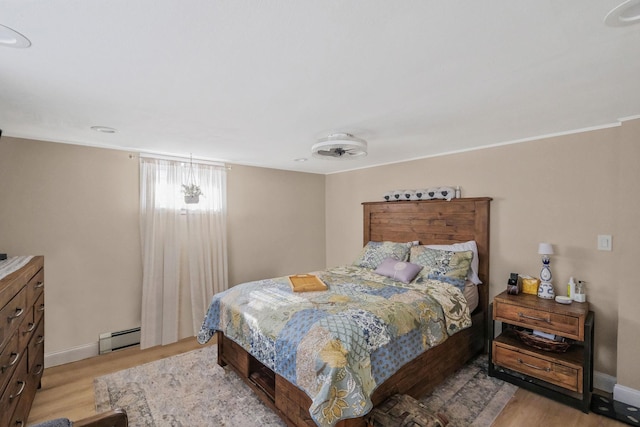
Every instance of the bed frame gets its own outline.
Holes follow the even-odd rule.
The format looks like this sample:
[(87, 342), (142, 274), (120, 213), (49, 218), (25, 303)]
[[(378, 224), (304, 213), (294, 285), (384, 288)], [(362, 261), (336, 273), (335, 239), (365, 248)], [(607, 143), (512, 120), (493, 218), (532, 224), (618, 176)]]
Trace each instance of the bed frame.
[[(487, 330), (489, 295), (489, 248), (490, 198), (467, 198), (448, 201), (436, 200), (363, 203), (364, 215), (363, 243), (370, 241), (385, 241), (406, 242), (418, 240), (422, 244), (448, 244), (473, 240), (477, 242), (479, 257), (479, 276), (484, 285), (478, 286), (480, 304), (472, 314), (472, 326), (451, 336), (443, 343), (427, 351), (411, 362), (404, 366), (376, 389), (372, 396), (374, 407), (395, 393), (408, 394), (417, 398), (431, 391), (441, 382), (474, 356), (487, 350)], [(254, 391), (261, 400), (272, 409), (291, 427), (316, 426), (309, 413), (311, 399), (301, 390), (263, 365), (241, 347), (218, 332), (217, 336), (218, 352), (218, 364), (222, 366), (229, 365)], [(367, 425), (362, 417), (340, 421), (335, 427), (363, 427)]]

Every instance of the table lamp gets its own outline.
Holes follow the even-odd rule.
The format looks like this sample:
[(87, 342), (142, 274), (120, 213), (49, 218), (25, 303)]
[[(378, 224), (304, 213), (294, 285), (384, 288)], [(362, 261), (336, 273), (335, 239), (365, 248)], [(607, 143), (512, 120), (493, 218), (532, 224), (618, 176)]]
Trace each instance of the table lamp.
[(552, 276), (550, 269), (550, 260), (549, 255), (555, 254), (551, 244), (547, 243), (539, 243), (538, 253), (542, 256), (542, 268), (540, 274), (540, 278), (541, 282), (538, 289), (538, 297), (546, 299), (554, 299), (555, 295), (553, 286), (551, 282)]

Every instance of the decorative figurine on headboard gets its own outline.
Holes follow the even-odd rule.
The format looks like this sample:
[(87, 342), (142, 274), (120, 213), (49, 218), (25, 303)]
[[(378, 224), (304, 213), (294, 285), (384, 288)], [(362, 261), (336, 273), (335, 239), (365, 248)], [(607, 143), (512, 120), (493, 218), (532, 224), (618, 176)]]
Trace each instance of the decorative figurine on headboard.
[(507, 287), (507, 293), (510, 294), (516, 295), (520, 293), (521, 291), (522, 286), (522, 282), (520, 277), (518, 273), (510, 273), (510, 276), (508, 280)]

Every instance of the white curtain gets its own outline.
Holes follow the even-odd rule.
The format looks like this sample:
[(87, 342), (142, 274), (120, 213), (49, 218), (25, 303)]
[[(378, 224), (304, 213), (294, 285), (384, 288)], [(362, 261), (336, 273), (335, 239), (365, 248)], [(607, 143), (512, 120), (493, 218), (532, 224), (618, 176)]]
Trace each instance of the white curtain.
[[(226, 234), (226, 170), (224, 166), (140, 157), (140, 221), (143, 267), (142, 313), (141, 328), (141, 348), (172, 343), (181, 338), (180, 331), (188, 330), (191, 337), (197, 333), (213, 295), (228, 288)], [(198, 204), (186, 204), (181, 190), (183, 184), (189, 184), (190, 168), (203, 194)], [(190, 324), (180, 324), (181, 320), (188, 319)]]

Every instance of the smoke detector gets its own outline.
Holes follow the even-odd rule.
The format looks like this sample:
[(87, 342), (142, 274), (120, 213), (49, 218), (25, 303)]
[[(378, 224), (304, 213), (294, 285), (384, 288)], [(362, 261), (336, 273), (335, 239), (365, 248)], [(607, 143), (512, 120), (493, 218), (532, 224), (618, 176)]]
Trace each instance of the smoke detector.
[(319, 140), (312, 148), (312, 154), (314, 157), (334, 160), (346, 160), (367, 156), (367, 141), (347, 133), (335, 133)]

